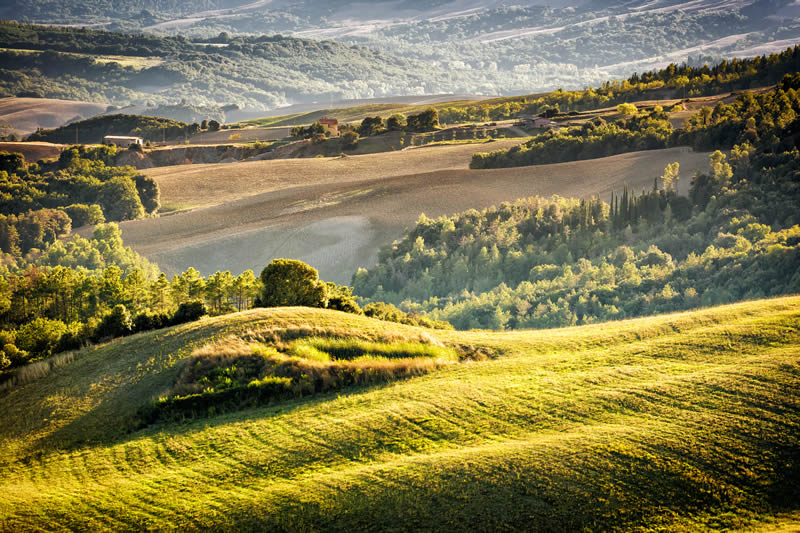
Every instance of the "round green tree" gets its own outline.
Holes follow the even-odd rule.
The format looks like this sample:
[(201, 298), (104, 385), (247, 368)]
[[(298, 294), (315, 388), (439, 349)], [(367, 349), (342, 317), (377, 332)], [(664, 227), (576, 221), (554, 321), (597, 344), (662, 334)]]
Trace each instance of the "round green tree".
[(275, 259), (262, 271), (260, 276), (263, 286), (261, 294), (255, 305), (266, 307), (289, 306), (326, 307), (328, 303), (328, 292), (326, 283), (320, 280), (316, 269), (298, 260), (284, 259)]

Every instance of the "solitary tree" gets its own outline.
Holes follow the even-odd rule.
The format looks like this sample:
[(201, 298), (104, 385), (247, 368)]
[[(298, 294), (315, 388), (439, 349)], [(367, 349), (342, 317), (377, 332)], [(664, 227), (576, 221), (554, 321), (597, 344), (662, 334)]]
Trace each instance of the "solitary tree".
[(674, 193), (677, 187), (677, 183), (679, 179), (679, 170), (680, 166), (678, 162), (673, 162), (665, 167), (664, 172), (661, 178), (664, 192), (667, 193)]
[(260, 297), (256, 300), (256, 306), (266, 307), (289, 306), (326, 307), (328, 303), (328, 294), (327, 285), (319, 279), (317, 270), (301, 261), (288, 259), (275, 259), (262, 271), (260, 276), (263, 286)]

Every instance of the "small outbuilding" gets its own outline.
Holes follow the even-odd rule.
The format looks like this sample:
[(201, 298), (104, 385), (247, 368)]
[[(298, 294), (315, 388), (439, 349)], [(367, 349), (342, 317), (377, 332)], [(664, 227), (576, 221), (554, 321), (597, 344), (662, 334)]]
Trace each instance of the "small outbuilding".
[(118, 136), (108, 135), (103, 137), (103, 144), (108, 145), (115, 145), (124, 148), (130, 147), (130, 146), (135, 144), (139, 145), (143, 145), (143, 139), (139, 137), (129, 136)]
[(524, 127), (532, 128), (545, 129), (558, 128), (559, 124), (549, 119), (543, 117), (537, 116), (525, 116), (520, 118), (520, 125)]
[(322, 118), (317, 121), (322, 125), (326, 132), (330, 132), (331, 136), (339, 136), (339, 124), (337, 119), (333, 118)]

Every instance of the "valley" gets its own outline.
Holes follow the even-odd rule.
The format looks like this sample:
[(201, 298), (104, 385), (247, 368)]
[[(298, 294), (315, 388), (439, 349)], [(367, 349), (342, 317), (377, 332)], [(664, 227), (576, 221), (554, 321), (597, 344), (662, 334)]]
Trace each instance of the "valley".
[(98, 0), (22, 0), (0, 11), (0, 32), (0, 215), (0, 531), (749, 531), (800, 532), (800, 46), (769, 55), (727, 59), (743, 50), (755, 53), (798, 41), (797, 6), (759, 0), (666, 0), (598, 3), (470, 1), (156, 0), (122, 4)]
[[(154, 219), (126, 222), (121, 225), (125, 242), (172, 274), (193, 266), (205, 274), (220, 270), (239, 271), (265, 264), (275, 257), (296, 257), (318, 268), (323, 278), (346, 284), (357, 268), (373, 266), (380, 247), (400, 237), (405, 228), (412, 226), (421, 213), (434, 217), (473, 208), (481, 208), (531, 195), (608, 198), (612, 191), (620, 192), (625, 184), (637, 190), (652, 188), (653, 180), (667, 164), (678, 161), (685, 177), (680, 186), (688, 190), (688, 177), (707, 168), (708, 155), (681, 148), (628, 154), (597, 160), (500, 170), (473, 171), (466, 169), (475, 145), (417, 147), (397, 152), (340, 158), (289, 160), (163, 168), (145, 171), (161, 186), (163, 204), (179, 206), (184, 211)], [(493, 143), (498, 148), (517, 144), (512, 140)]]

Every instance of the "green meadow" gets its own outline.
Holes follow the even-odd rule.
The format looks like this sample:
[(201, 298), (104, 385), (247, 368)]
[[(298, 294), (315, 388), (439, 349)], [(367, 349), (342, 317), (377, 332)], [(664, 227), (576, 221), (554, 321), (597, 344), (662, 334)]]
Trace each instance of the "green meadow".
[[(800, 524), (800, 297), (784, 297), (622, 322), (561, 329), (502, 332), (426, 330), (328, 310), (301, 308), (258, 309), (140, 334), (81, 351), (0, 394), (0, 530), (46, 530), (410, 530), (641, 531), (792, 530)], [(234, 343), (261, 345), (291, 330), (284, 357), (301, 357), (313, 349), (315, 364), (354, 360), (391, 362), (396, 355), (443, 360), (416, 374), (319, 393), (311, 391), (239, 410), (208, 413), (146, 424), (140, 412), (170, 394), (189, 361)]]

